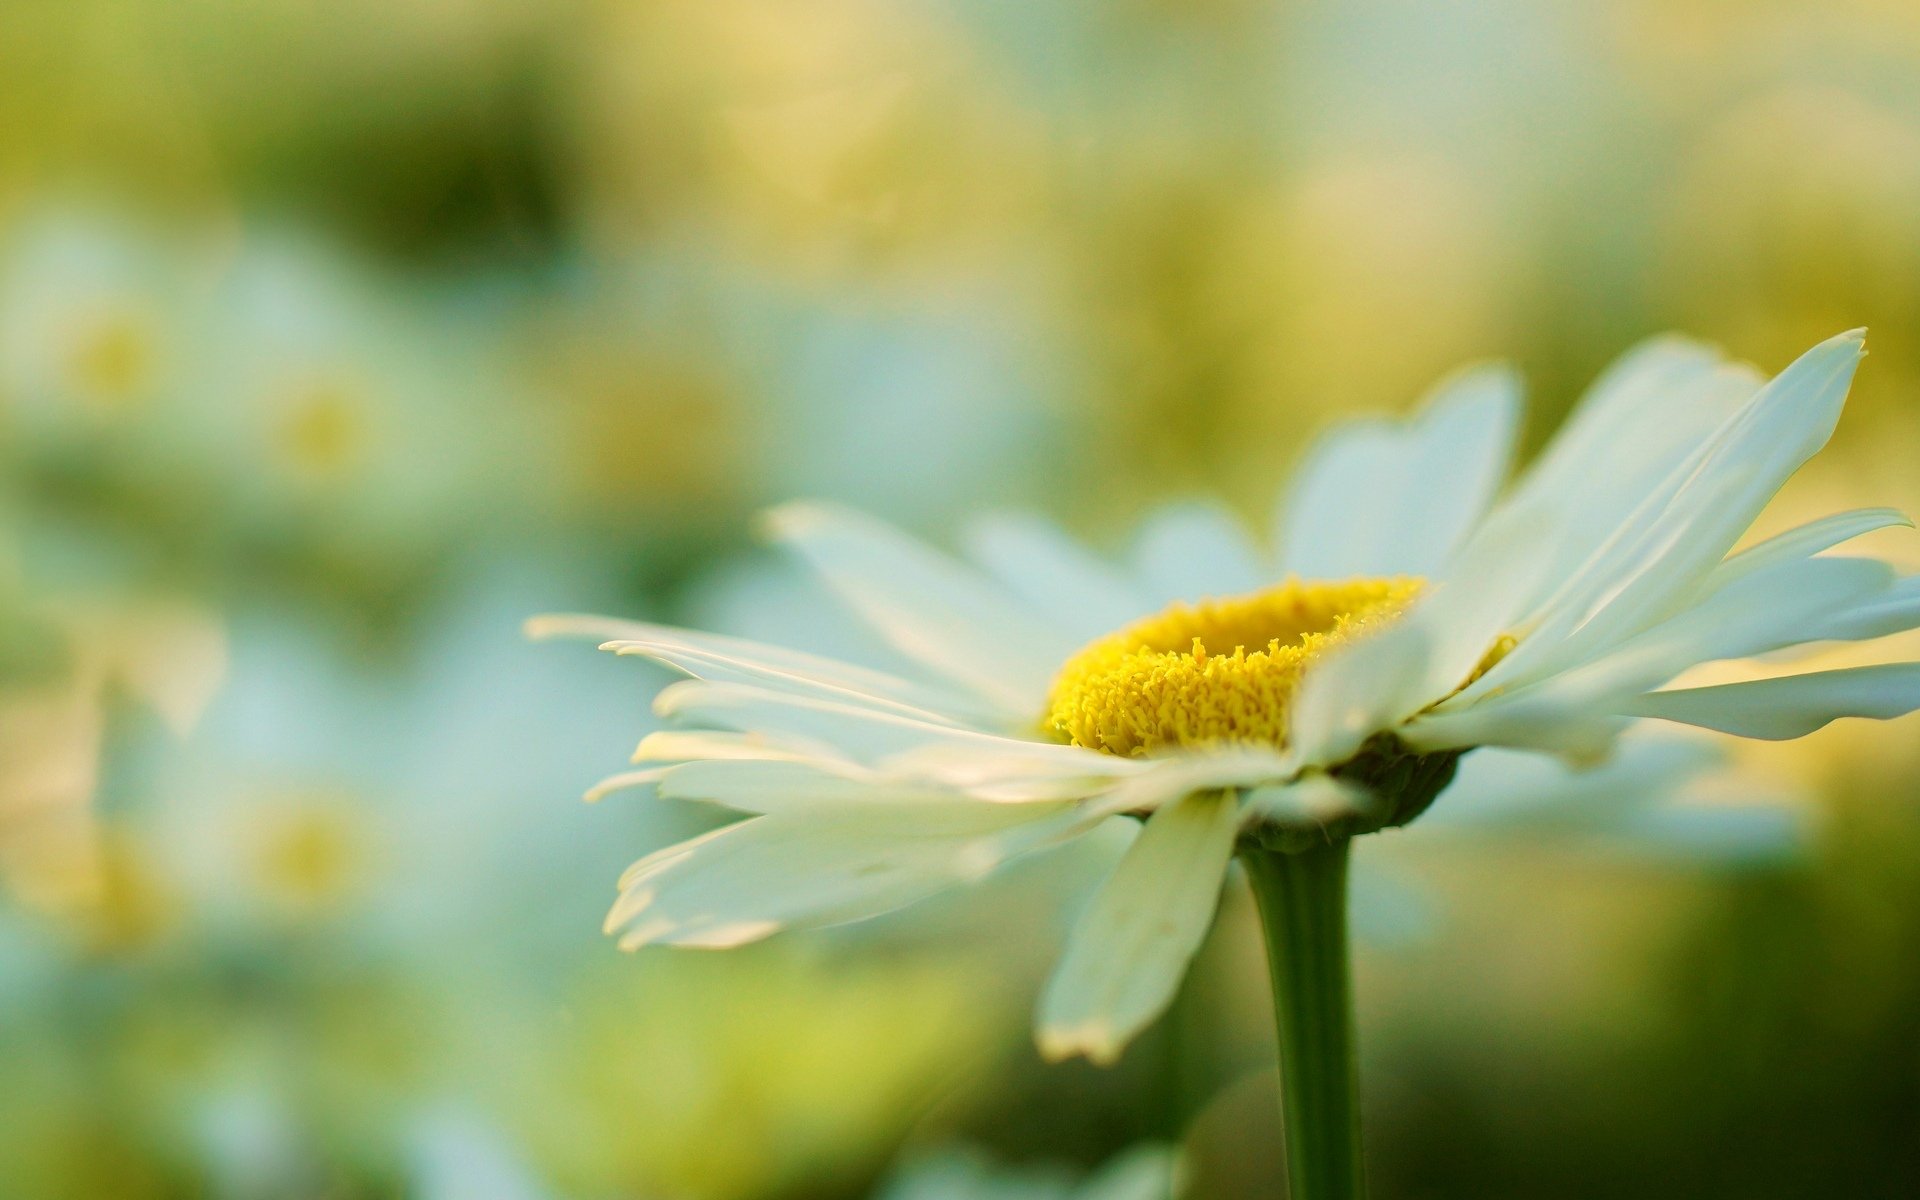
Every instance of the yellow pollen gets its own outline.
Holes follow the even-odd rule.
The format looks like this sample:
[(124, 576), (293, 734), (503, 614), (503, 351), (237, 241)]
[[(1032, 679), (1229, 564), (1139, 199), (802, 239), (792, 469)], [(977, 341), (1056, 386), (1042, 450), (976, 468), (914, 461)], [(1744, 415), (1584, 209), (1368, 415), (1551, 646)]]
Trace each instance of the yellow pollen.
[(1309, 582), (1293, 580), (1250, 595), (1177, 604), (1093, 642), (1069, 659), (1053, 682), (1044, 723), (1045, 730), (1067, 742), (1119, 755), (1141, 756), (1172, 748), (1225, 743), (1284, 745), (1290, 702), (1308, 667), (1318, 658), (1398, 619), (1424, 587), (1423, 579), (1402, 577)]

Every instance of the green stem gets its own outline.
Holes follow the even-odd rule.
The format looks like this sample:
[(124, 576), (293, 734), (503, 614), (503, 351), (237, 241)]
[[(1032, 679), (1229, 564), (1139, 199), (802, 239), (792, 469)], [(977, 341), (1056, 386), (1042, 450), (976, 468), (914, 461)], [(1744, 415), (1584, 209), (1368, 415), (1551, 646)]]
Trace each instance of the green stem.
[(1286, 1150), (1291, 1200), (1364, 1200), (1365, 1192), (1347, 924), (1348, 839), (1341, 838), (1291, 854), (1253, 847), (1242, 852), (1264, 929), (1278, 1034)]

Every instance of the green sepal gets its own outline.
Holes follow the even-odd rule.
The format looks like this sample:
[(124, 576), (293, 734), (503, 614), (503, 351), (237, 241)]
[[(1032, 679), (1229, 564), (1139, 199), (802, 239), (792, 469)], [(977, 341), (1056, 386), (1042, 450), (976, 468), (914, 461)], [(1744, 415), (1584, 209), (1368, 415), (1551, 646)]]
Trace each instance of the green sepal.
[(1411, 751), (1393, 733), (1380, 733), (1369, 739), (1353, 757), (1327, 772), (1335, 780), (1366, 790), (1373, 799), (1373, 807), (1317, 825), (1284, 824), (1272, 821), (1246, 830), (1241, 842), (1277, 852), (1291, 854), (1356, 836), (1405, 825), (1421, 815), (1452, 782), (1464, 751), (1452, 750), (1421, 754)]

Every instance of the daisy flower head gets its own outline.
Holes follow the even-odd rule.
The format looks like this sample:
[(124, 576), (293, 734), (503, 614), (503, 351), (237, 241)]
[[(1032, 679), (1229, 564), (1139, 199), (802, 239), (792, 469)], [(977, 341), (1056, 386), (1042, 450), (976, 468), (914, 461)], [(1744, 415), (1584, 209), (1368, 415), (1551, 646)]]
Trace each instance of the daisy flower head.
[(1478, 367), (1442, 382), (1407, 421), (1353, 421), (1322, 439), (1284, 494), (1268, 549), (1219, 509), (1183, 504), (1151, 517), (1126, 563), (1108, 561), (1035, 518), (997, 518), (976, 526), (963, 562), (864, 516), (817, 503), (776, 509), (768, 527), (916, 669), (896, 674), (739, 639), (592, 617), (537, 618), (535, 634), (585, 634), (689, 676), (661, 691), (655, 707), (673, 727), (645, 738), (632, 769), (595, 790), (639, 786), (740, 811), (745, 819), (639, 860), (625, 875), (607, 925), (626, 945), (738, 946), (785, 928), (847, 922), (887, 912), (1123, 817), (1140, 821), (1139, 834), (1081, 915), (1039, 1006), (1039, 1042), (1047, 1054), (1109, 1061), (1168, 1005), (1209, 924), (1235, 852), (1283, 858), (1413, 820), (1446, 790), (1462, 755), (1482, 746), (1596, 764), (1634, 723), (1657, 718), (1759, 739), (1797, 738), (1841, 716), (1892, 717), (1920, 707), (1920, 663), (1869, 666), (1699, 687), (1670, 687), (1689, 668), (1821, 642), (1868, 639), (1920, 626), (1920, 583), (1871, 558), (1823, 553), (1867, 531), (1908, 522), (1885, 508), (1840, 513), (1734, 552), (1771, 497), (1831, 436), (1864, 345), (1859, 331), (1817, 345), (1771, 381), (1699, 344), (1665, 337), (1636, 348), (1603, 374), (1537, 461), (1507, 482), (1521, 390), (1509, 369)]

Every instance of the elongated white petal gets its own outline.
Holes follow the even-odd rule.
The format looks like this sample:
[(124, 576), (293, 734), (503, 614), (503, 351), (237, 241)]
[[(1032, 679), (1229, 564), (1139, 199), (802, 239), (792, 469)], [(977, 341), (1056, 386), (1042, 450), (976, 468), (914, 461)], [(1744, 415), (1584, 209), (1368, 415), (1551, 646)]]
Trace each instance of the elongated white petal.
[(696, 679), (714, 682), (747, 684), (794, 696), (816, 698), (896, 714), (932, 723), (975, 728), (994, 722), (994, 718), (975, 706), (936, 709), (908, 704), (879, 695), (772, 668), (746, 660), (646, 642), (610, 642), (601, 647), (619, 654), (645, 657)]
[(1669, 720), (1762, 740), (1785, 740), (1806, 735), (1843, 716), (1889, 720), (1920, 708), (1920, 664), (1900, 663), (1817, 672), (1756, 681), (1656, 692), (1638, 698), (1625, 707), (1631, 715)]
[(1487, 657), (1499, 638), (1522, 625), (1527, 600), (1535, 593), (1548, 560), (1537, 548), (1551, 531), (1551, 514), (1541, 508), (1515, 509), (1499, 520), (1482, 524), (1446, 569), (1446, 576), (1422, 596), (1401, 622), (1418, 631), (1401, 636), (1420, 639), (1426, 649), (1419, 682), (1408, 684), (1397, 717), (1422, 710), (1453, 696)]
[(1037, 710), (1058, 667), (1077, 646), (1072, 636), (1051, 626), (978, 573), (876, 520), (829, 505), (787, 505), (768, 514), (767, 524), (774, 537), (800, 554), (856, 612), (896, 649), (986, 699), (1009, 716), (1024, 717)]
[(589, 637), (601, 642), (601, 648), (623, 654), (639, 654), (698, 678), (756, 683), (781, 689), (838, 696), (939, 714), (950, 720), (975, 721), (988, 717), (992, 711), (966, 692), (765, 643), (680, 628), (595, 616), (561, 614), (533, 618), (524, 627), (531, 638)]
[[(1687, 479), (1645, 544), (1658, 549), (1654, 561), (1608, 604), (1601, 636), (1610, 629), (1638, 628), (1647, 616), (1660, 614), (1674, 596), (1720, 562), (1786, 480), (1827, 443), (1839, 419), (1854, 374), (1864, 353), (1862, 332), (1854, 331), (1828, 340), (1805, 353), (1765, 387), (1716, 434), (1694, 475)], [(1680, 526), (1676, 536), (1663, 536), (1665, 526)], [(1738, 480), (1728, 496), (1720, 482)]]
[(1531, 698), (1525, 703), (1472, 705), (1456, 711), (1441, 710), (1417, 716), (1396, 732), (1407, 747), (1423, 752), (1491, 746), (1540, 751), (1586, 765), (1605, 760), (1619, 736), (1631, 726), (1630, 718), (1551, 694)]
[(1309, 456), (1284, 506), (1279, 525), (1280, 556), (1285, 572), (1305, 578), (1341, 578), (1356, 575), (1438, 575), (1450, 553), (1485, 510), (1507, 471), (1518, 411), (1520, 386), (1517, 376), (1503, 365), (1470, 369), (1438, 385), (1412, 420), (1351, 422), (1334, 429)]
[(1239, 812), (1231, 797), (1200, 793), (1157, 811), (1082, 915), (1040, 1003), (1038, 1038), (1042, 1053), (1051, 1060), (1082, 1053), (1097, 1063), (1113, 1062), (1127, 1042), (1166, 1009), (1211, 923), (1239, 827)]
[(1606, 651), (1589, 662), (1527, 686), (1511, 686), (1495, 696), (1459, 696), (1440, 707), (1444, 713), (1478, 709), (1484, 719), (1495, 713), (1528, 714), (1541, 718), (1587, 708), (1615, 711), (1625, 698), (1660, 686), (1691, 667), (1707, 662), (1760, 655), (1810, 640), (1828, 615), (1853, 610), (1885, 595), (1894, 578), (1890, 567), (1872, 560), (1845, 558), (1774, 558), (1738, 574), (1668, 619)]
[(606, 920), (607, 932), (623, 931), (620, 946), (629, 949), (652, 943), (714, 948), (746, 944), (791, 926), (821, 926), (857, 920), (900, 908), (946, 887), (978, 878), (1009, 858), (1069, 836), (1087, 827), (1065, 808), (950, 802), (896, 806), (856, 805), (754, 817), (666, 849), (637, 862), (621, 879), (621, 895)]
[(1109, 755), (1074, 746), (1034, 742), (1007, 743), (985, 754), (976, 746), (953, 743), (930, 743), (880, 760), (882, 768), (901, 778), (923, 781), (992, 802), (1019, 803), (1092, 797), (1110, 791), (1117, 783), (1152, 771), (1156, 765), (1148, 760)]
[(1236, 595), (1254, 591), (1272, 581), (1273, 574), (1250, 539), (1243, 521), (1219, 505), (1187, 500), (1164, 506), (1149, 514), (1137, 536), (1131, 562), (1140, 587), (1151, 605), (1160, 606), (1173, 601)]
[(1734, 411), (1740, 401), (1701, 390), (1701, 384), (1724, 365), (1723, 356), (1711, 346), (1672, 334), (1648, 339), (1621, 355), (1598, 377), (1529, 470), (1522, 487), (1559, 492), (1578, 491), (1578, 485), (1598, 479), (1603, 469), (1650, 462), (1662, 476)]
[(1510, 508), (1475, 531), (1443, 573), (1447, 575), (1397, 624), (1320, 663), (1307, 675), (1293, 709), (1290, 743), (1303, 766), (1331, 764), (1353, 753), (1367, 737), (1441, 701), (1456, 691), (1486, 656), (1498, 637), (1520, 619), (1527, 601), (1538, 589), (1548, 559), (1537, 550), (1555, 531), (1553, 511), (1536, 505)]
[(1294, 700), (1290, 717), (1289, 746), (1300, 767), (1328, 766), (1347, 759), (1373, 734), (1392, 727), (1424, 704), (1423, 693), (1429, 677), (1428, 662), (1431, 651), (1426, 630), (1419, 623), (1403, 622), (1371, 635), (1332, 654), (1308, 671)]
[(1035, 743), (855, 705), (779, 692), (749, 685), (688, 680), (663, 689), (655, 699), (655, 711), (662, 716), (692, 724), (769, 735), (777, 739), (797, 738), (835, 748), (855, 760), (869, 763), (927, 745), (952, 745), (985, 755), (1005, 750), (1030, 755)]
[(1247, 788), (1288, 782), (1295, 772), (1293, 758), (1279, 751), (1256, 746), (1225, 746), (1214, 749), (1194, 751), (1177, 757), (1146, 760), (1147, 769), (1114, 785), (1098, 802), (1102, 808), (1114, 812), (1151, 812), (1199, 791), (1227, 788)]
[[(1584, 627), (1595, 612), (1633, 580), (1638, 570), (1626, 564), (1622, 556), (1635, 552), (1644, 560), (1653, 561), (1687, 532), (1684, 523), (1670, 522), (1663, 528), (1656, 528), (1664, 511), (1650, 499), (1648, 507), (1636, 512), (1606, 545), (1537, 612), (1520, 622), (1518, 645), (1474, 682), (1448, 699), (1444, 707), (1455, 710), (1477, 703), (1487, 693), (1517, 690), (1604, 653), (1606, 645), (1591, 635), (1599, 626)], [(1730, 498), (1745, 482), (1737, 476), (1717, 478), (1707, 503)], [(1647, 538), (1657, 534), (1658, 544), (1648, 547)]]
[(660, 766), (618, 773), (602, 780), (587, 791), (582, 798), (588, 803), (596, 803), (615, 792), (657, 784), (668, 769)]
[[(1893, 582), (1892, 568), (1874, 560), (1837, 557), (1789, 560), (1756, 570), (1587, 665), (1539, 684), (1536, 688), (1606, 704), (1607, 698), (1649, 691), (1700, 663), (1761, 655), (1807, 641), (1826, 615), (1851, 609), (1885, 595)], [(1524, 690), (1483, 703), (1515, 703), (1530, 692)]]
[(977, 521), (968, 532), (967, 541), (971, 557), (1015, 595), (1081, 641), (1089, 641), (1139, 618), (1155, 607), (1134, 579), (1100, 558), (1053, 523), (1035, 517), (1001, 515)]
[(1323, 774), (1315, 774), (1287, 783), (1254, 786), (1243, 792), (1241, 799), (1243, 825), (1269, 821), (1284, 824), (1319, 824), (1342, 816), (1370, 811), (1380, 799), (1366, 789)]
[(1543, 531), (1528, 551), (1540, 565), (1535, 603), (1544, 601), (1574, 575), (1683, 463), (1698, 453), (1716, 431), (1757, 392), (1765, 381), (1748, 367), (1727, 364), (1715, 350), (1683, 339), (1666, 336), (1647, 342), (1623, 356), (1598, 379), (1568, 420), (1490, 519), (1497, 522), (1518, 519)]
[(1920, 576), (1909, 576), (1897, 581), (1882, 593), (1865, 602), (1824, 614), (1805, 631), (1806, 642), (1868, 640), (1920, 627)]
[(1825, 443), (1837, 422), (1854, 371), (1863, 352), (1859, 331), (1830, 339), (1800, 357), (1727, 421), (1704, 447), (1655, 490), (1557, 595), (1539, 629), (1468, 691), (1465, 698), (1499, 687), (1521, 686), (1594, 657), (1668, 615), (1703, 582), (1787, 478)]
[(850, 764), (838, 764), (813, 760), (712, 760), (689, 762), (665, 769), (658, 779), (658, 794), (664, 798), (708, 801), (747, 813), (789, 812), (824, 806), (950, 802), (968, 797), (932, 783), (895, 778)]
[(1781, 562), (1809, 557), (1870, 532), (1893, 526), (1912, 526), (1912, 521), (1896, 510), (1888, 508), (1871, 508), (1843, 512), (1819, 519), (1763, 541), (1727, 558), (1709, 577), (1709, 589), (1724, 587), (1754, 572)]
[(800, 739), (775, 739), (764, 733), (747, 733), (712, 730), (658, 730), (644, 736), (631, 757), (634, 762), (666, 762), (708, 759), (747, 760), (779, 759), (808, 756), (820, 752), (820, 745)]
[(1026, 740), (932, 724), (897, 715), (736, 685), (687, 681), (664, 690), (655, 702), (663, 716), (750, 731), (753, 738), (720, 747), (731, 757), (761, 759), (797, 758), (877, 767), (902, 782), (927, 784), (995, 802), (1024, 803), (1080, 798), (1103, 790), (1111, 781), (1150, 770), (1151, 764), (1067, 745)]

